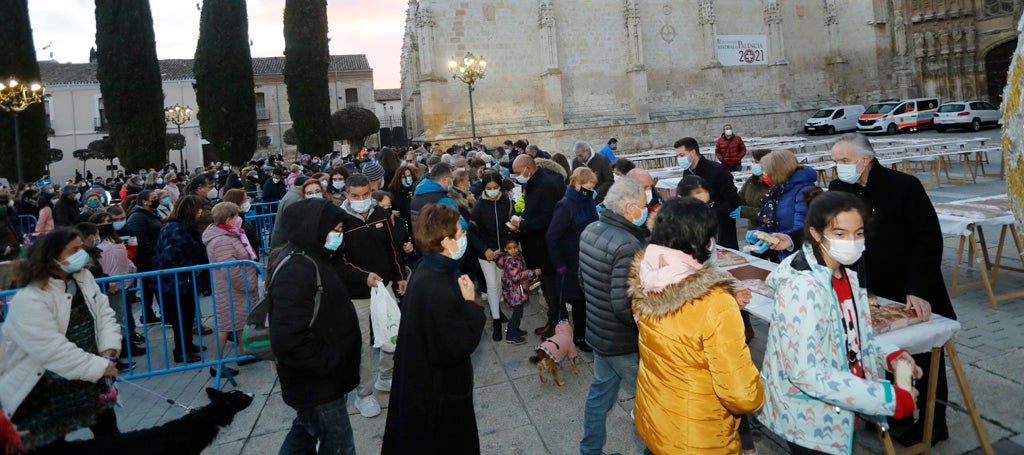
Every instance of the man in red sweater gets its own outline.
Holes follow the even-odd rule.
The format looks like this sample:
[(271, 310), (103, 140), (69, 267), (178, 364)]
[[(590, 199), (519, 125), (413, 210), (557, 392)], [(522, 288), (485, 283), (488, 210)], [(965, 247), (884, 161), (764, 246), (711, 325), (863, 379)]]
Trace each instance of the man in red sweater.
[(737, 172), (742, 169), (741, 162), (746, 153), (746, 147), (742, 139), (733, 132), (732, 125), (726, 124), (723, 129), (723, 133), (717, 140), (715, 150), (716, 158), (730, 171)]

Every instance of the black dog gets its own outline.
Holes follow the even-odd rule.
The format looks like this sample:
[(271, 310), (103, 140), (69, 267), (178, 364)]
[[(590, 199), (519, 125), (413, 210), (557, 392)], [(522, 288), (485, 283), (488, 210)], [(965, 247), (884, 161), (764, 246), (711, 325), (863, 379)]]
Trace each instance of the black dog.
[(221, 428), (230, 424), (237, 413), (248, 407), (253, 401), (252, 395), (238, 391), (222, 392), (207, 387), (206, 392), (212, 402), (182, 417), (159, 426), (115, 435), (103, 436), (95, 439), (52, 443), (32, 453), (47, 454), (125, 454), (172, 455), (199, 454), (212, 443)]

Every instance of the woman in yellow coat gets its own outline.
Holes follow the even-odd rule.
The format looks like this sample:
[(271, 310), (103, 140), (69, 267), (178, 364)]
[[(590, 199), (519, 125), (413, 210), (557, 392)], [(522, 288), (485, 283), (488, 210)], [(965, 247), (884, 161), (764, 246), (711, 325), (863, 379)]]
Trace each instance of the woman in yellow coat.
[(639, 329), (640, 366), (638, 371), (634, 424), (650, 451), (657, 454), (738, 454), (742, 448), (738, 432), (740, 416), (759, 410), (764, 400), (763, 385), (746, 346), (740, 308), (733, 294), (734, 278), (714, 266), (714, 237), (718, 230), (716, 214), (709, 206), (693, 198), (672, 199), (659, 210), (648, 247), (635, 258), (630, 277), (630, 291), (633, 298), (633, 310)]

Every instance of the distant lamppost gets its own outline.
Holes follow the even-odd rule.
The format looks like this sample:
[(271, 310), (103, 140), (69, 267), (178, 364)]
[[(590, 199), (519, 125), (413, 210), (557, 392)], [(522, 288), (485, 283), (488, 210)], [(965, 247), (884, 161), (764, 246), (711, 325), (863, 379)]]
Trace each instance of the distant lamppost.
[(46, 89), (39, 83), (24, 84), (16, 79), (12, 78), (5, 84), (0, 83), (0, 108), (13, 114), (17, 177), (20, 188), (24, 183), (21, 148), (20, 127), (19, 113), (33, 104), (42, 101)]
[(463, 58), (458, 61), (454, 56), (449, 60), (448, 67), (454, 79), (462, 81), (468, 85), (469, 98), (471, 118), (472, 140), (476, 140), (475, 117), (473, 102), (473, 96), (474, 86), (477, 81), (484, 78), (487, 62), (483, 57), (477, 58), (471, 53), (467, 52)]
[[(184, 107), (177, 104), (173, 106), (166, 108), (165, 113), (165, 120), (178, 126), (177, 127), (178, 135), (184, 138), (181, 134), (181, 126), (190, 119), (193, 112), (191, 108), (187, 106)], [(180, 171), (183, 172), (187, 169), (187, 161), (184, 160), (183, 155), (183, 150), (184, 146), (179, 148), (179, 158), (181, 167)]]

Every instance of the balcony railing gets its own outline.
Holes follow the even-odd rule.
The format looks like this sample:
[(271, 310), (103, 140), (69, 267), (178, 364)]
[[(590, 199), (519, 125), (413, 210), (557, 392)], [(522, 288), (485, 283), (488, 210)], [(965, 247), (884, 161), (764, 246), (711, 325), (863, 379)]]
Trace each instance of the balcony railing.
[(45, 124), (47, 132), (47, 134), (51, 136), (55, 134), (55, 131), (53, 127), (53, 123), (52, 119), (48, 118), (45, 119)]
[(264, 107), (256, 107), (256, 118), (259, 120), (266, 120), (270, 119), (268, 110)]
[(99, 132), (100, 131), (104, 131), (108, 130), (108, 124), (107, 120), (103, 117), (94, 117), (94, 123), (95, 131)]

